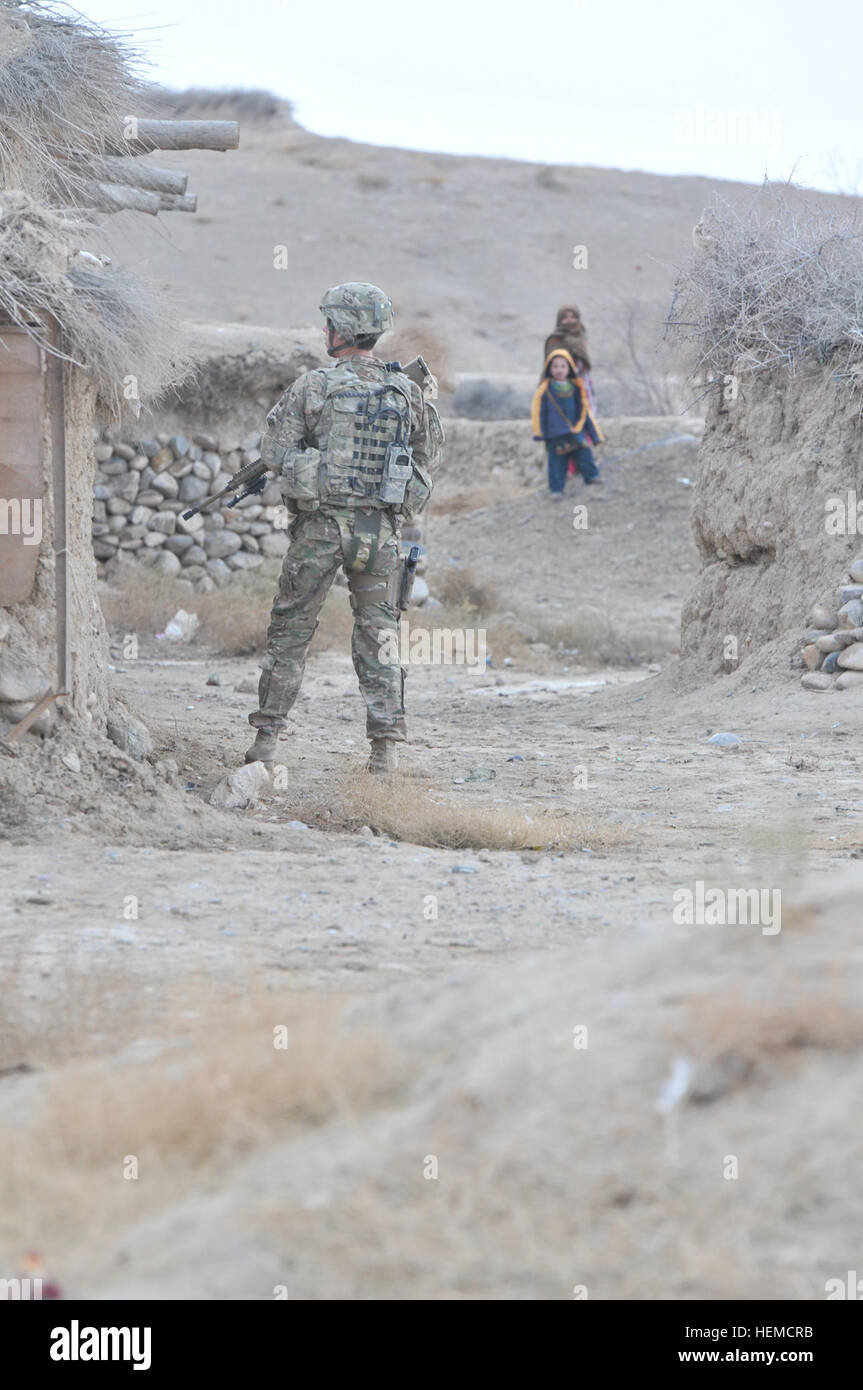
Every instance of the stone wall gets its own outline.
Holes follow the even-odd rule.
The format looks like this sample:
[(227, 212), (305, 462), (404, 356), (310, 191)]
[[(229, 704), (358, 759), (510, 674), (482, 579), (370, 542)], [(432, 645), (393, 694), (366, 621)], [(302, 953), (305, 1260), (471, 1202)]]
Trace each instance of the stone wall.
[(220, 436), (197, 431), (189, 435), (160, 433), (144, 438), (117, 437), (106, 431), (94, 440), (95, 478), (93, 489), (93, 550), (102, 575), (109, 578), (117, 555), (131, 556), (159, 573), (188, 581), (195, 590), (205, 592), (228, 583), (234, 573), (260, 566), (266, 556), (280, 558), (288, 550), (287, 515), (276, 480), (270, 482), (263, 493), (247, 498), (235, 508), (222, 505), (184, 521), (182, 513), (219, 492), (240, 467), (259, 459), (260, 432), (240, 437), (226, 433)]

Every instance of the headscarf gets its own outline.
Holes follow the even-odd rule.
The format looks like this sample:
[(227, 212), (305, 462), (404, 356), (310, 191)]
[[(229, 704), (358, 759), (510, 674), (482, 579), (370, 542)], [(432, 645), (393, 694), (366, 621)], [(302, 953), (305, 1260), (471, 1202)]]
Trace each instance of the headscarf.
[[(587, 342), (586, 331), (578, 305), (564, 305), (559, 308), (555, 330), (546, 340), (544, 348), (546, 356), (555, 348), (564, 348), (575, 358), (583, 362), (586, 370), (590, 370), (591, 364)], [(562, 321), (567, 314), (575, 314), (576, 323), (563, 327)]]

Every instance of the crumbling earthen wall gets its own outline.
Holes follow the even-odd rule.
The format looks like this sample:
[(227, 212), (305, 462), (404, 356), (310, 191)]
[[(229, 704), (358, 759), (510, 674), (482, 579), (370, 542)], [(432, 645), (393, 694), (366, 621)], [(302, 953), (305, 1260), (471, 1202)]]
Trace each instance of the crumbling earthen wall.
[(830, 521), (840, 506), (846, 512), (857, 488), (863, 501), (860, 464), (863, 436), (859, 396), (825, 367), (788, 377), (780, 372), (730, 379), (728, 393), (736, 399), (713, 399), (699, 453), (692, 521), (703, 569), (683, 611), (681, 648), (684, 673), (694, 681), (731, 671), (756, 653), (787, 674), (800, 665), (800, 642), (814, 604), (836, 611), (844, 597), (838, 593), (855, 558), (863, 551), (863, 535), (857, 535), (853, 516), (839, 529)]

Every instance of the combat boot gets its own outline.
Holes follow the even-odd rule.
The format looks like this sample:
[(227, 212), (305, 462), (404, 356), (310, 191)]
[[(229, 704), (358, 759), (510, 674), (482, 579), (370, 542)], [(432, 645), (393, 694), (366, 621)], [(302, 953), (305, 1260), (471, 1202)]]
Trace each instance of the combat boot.
[(270, 766), (275, 760), (277, 749), (278, 736), (276, 732), (263, 729), (258, 729), (255, 741), (245, 753), (245, 764), (259, 761)]
[(371, 741), (371, 751), (367, 769), (374, 776), (386, 776), (396, 773), (398, 769), (398, 755), (396, 742), (391, 739), (376, 739)]

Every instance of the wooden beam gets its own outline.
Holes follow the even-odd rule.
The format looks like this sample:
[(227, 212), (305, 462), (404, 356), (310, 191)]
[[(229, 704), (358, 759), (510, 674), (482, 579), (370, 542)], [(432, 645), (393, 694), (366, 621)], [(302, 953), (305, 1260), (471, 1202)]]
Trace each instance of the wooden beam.
[(111, 213), (126, 210), (133, 210), (155, 215), (160, 211), (162, 194), (117, 183), (105, 183), (93, 180), (83, 180), (81, 187), (80, 199), (83, 206), (88, 206), (96, 210)]
[(127, 122), (130, 128), (128, 136), (112, 143), (106, 152), (119, 155), (134, 155), (155, 150), (173, 150), (206, 149), (221, 151), (237, 148), (239, 143), (239, 123), (234, 121), (198, 120), (161, 120), (129, 117)]
[(81, 154), (81, 158), (86, 168), (97, 180), (150, 190), (163, 194), (184, 195), (187, 189), (188, 175), (182, 172), (140, 163), (137, 159), (108, 156), (100, 158)]
[(176, 195), (170, 194), (162, 194), (160, 200), (160, 210), (165, 211), (195, 212), (197, 205), (197, 194), (191, 194)]

